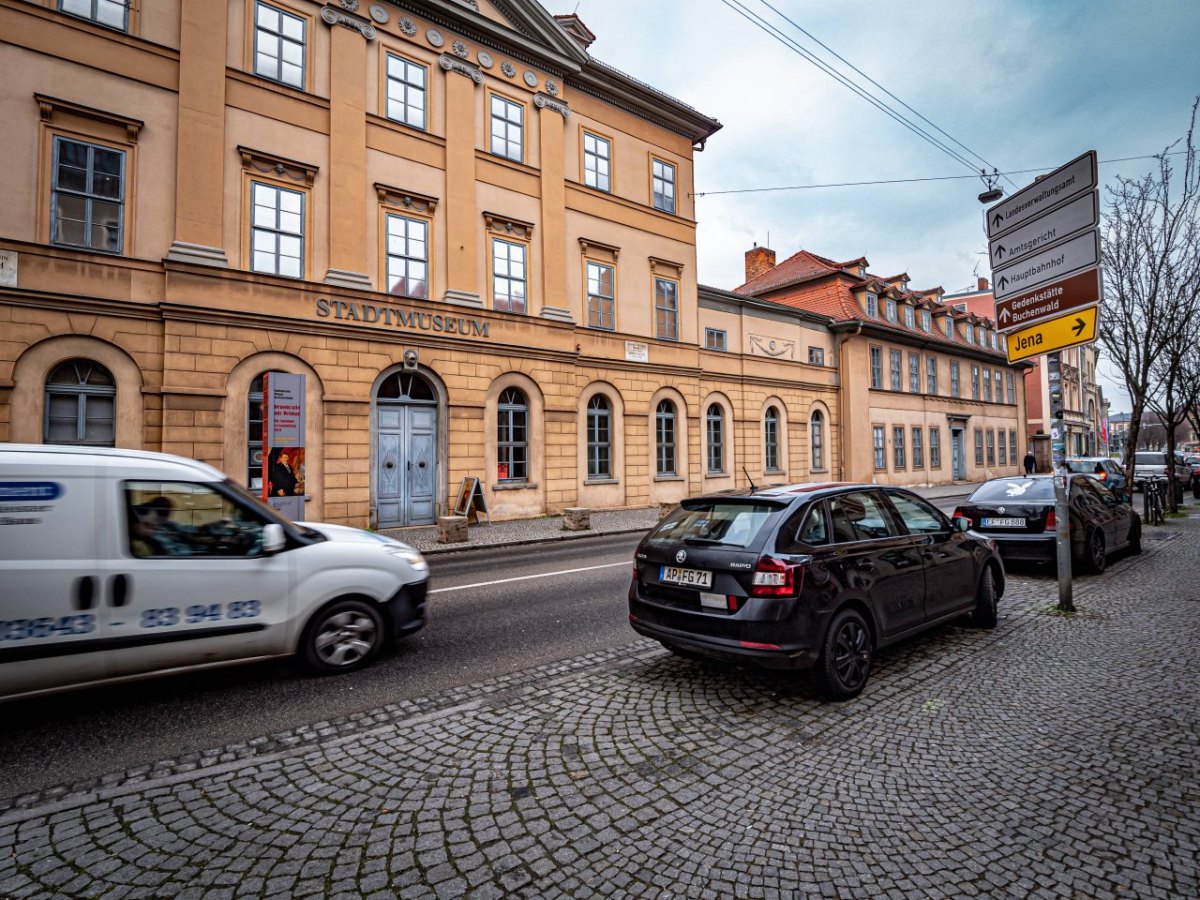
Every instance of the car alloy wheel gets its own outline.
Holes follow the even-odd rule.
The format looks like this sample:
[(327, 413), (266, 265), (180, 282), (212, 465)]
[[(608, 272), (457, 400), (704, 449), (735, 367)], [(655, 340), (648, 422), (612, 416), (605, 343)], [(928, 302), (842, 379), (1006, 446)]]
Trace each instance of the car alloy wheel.
[(312, 669), (323, 673), (346, 672), (363, 666), (379, 653), (383, 643), (384, 623), (379, 611), (372, 605), (358, 600), (344, 600), (325, 609), (312, 620), (306, 630), (303, 645), (304, 660)]
[(982, 575), (977, 593), (976, 603), (972, 618), (972, 622), (976, 627), (988, 629), (996, 627), (998, 620), (998, 603), (995, 573), (991, 566), (986, 566)]
[(827, 695), (834, 699), (849, 699), (860, 693), (867, 682), (871, 668), (872, 638), (866, 623), (860, 614), (852, 610), (843, 610), (834, 619), (827, 633), (819, 670), (823, 686)]
[(1099, 530), (1093, 531), (1088, 546), (1088, 561), (1091, 571), (1095, 574), (1100, 574), (1106, 569), (1106, 552), (1103, 534)]

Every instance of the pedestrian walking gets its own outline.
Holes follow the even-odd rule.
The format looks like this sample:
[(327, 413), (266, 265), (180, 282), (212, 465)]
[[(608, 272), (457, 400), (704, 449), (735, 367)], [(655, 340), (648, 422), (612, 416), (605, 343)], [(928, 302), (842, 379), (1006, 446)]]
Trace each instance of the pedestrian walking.
[(1031, 448), (1029, 449), (1024, 457), (1023, 464), (1025, 474), (1032, 475), (1036, 468), (1036, 458)]

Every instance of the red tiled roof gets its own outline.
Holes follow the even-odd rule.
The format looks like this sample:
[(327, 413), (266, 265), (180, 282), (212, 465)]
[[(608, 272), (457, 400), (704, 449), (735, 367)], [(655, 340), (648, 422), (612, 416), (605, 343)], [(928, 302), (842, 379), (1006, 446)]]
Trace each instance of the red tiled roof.
[(791, 285), (795, 283), (833, 274), (840, 271), (840, 264), (802, 250), (778, 264), (771, 269), (734, 289), (736, 293), (755, 295)]

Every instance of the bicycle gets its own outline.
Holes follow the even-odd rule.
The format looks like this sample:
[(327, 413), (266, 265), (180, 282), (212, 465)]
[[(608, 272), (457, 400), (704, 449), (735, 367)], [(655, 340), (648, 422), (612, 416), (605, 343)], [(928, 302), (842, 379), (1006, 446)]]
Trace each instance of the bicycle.
[(1144, 518), (1149, 525), (1160, 525), (1164, 523), (1166, 479), (1161, 476), (1152, 476), (1146, 478), (1143, 483)]

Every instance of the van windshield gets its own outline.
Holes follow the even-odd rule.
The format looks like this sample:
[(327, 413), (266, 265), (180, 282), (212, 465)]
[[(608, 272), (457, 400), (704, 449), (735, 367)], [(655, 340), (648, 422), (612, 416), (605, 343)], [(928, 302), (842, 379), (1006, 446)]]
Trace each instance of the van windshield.
[(691, 544), (707, 544), (743, 548), (751, 546), (756, 541), (764, 525), (778, 507), (767, 505), (715, 501), (694, 506), (690, 503), (688, 508), (677, 508), (660, 523), (650, 537), (654, 539), (676, 540)]

